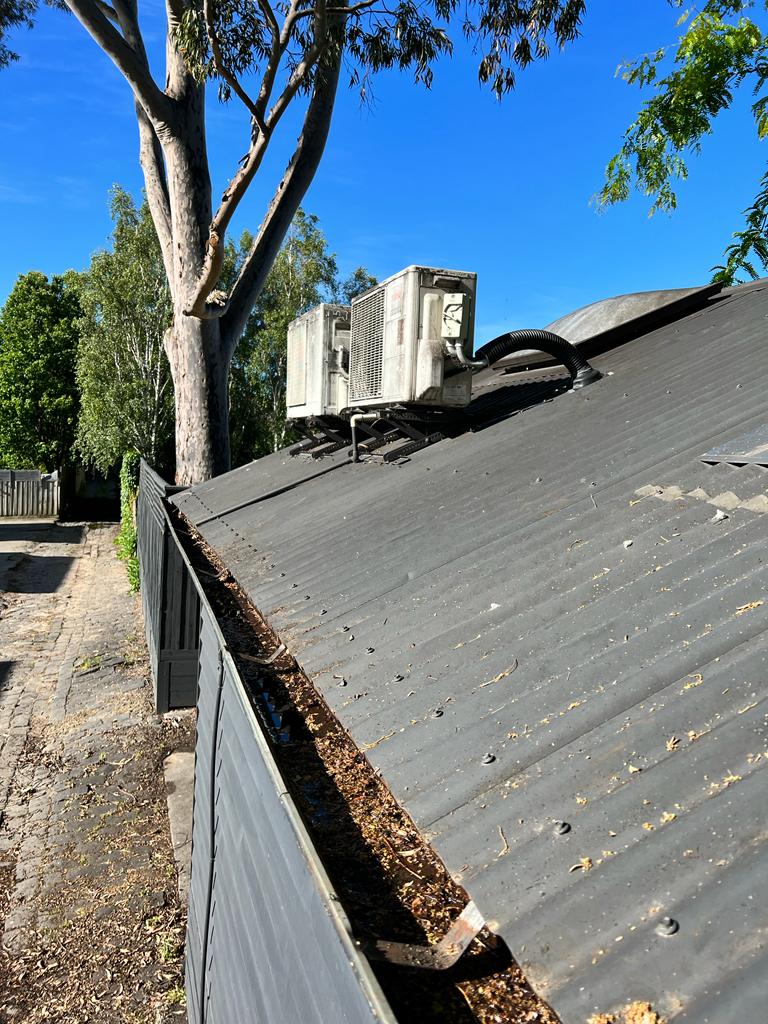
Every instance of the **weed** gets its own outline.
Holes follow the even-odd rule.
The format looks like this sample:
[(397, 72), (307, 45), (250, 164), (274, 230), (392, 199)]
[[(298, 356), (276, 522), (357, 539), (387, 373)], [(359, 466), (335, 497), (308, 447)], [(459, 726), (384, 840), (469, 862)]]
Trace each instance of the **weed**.
[(169, 989), (166, 995), (167, 1001), (170, 1006), (186, 1006), (186, 998), (184, 990), (181, 986), (177, 985)]
[(161, 963), (165, 964), (169, 964), (176, 960), (179, 950), (179, 945), (176, 939), (172, 935), (165, 934), (163, 935), (158, 935), (156, 939), (157, 948)]

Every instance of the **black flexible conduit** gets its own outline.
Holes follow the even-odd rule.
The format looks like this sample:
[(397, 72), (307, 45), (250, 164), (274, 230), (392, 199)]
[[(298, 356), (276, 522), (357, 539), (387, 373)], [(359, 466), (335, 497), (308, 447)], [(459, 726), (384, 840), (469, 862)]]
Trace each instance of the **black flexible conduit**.
[(473, 363), (483, 360), (490, 366), (505, 356), (521, 350), (534, 349), (552, 356), (565, 365), (572, 377), (574, 389), (582, 388), (601, 379), (601, 375), (579, 352), (573, 345), (557, 335), (548, 331), (535, 329), (524, 329), (506, 333), (488, 342), (475, 352)]

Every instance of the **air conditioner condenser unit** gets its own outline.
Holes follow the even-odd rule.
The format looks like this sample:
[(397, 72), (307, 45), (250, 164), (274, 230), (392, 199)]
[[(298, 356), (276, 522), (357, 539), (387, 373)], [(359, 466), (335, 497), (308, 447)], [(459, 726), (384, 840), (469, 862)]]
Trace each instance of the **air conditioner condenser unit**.
[(347, 384), (347, 369), (349, 348), (350, 310), (346, 305), (321, 304), (301, 316), (289, 324), (287, 338), (287, 366), (286, 397), (287, 415), (289, 419), (303, 419), (337, 414), (348, 405)]
[(466, 354), (472, 353), (477, 274), (434, 268), (410, 266), (352, 301), (349, 359), (349, 408), (374, 408), (405, 403), (436, 408), (467, 406), (471, 397), (471, 371), (458, 369), (450, 351), (459, 345)]

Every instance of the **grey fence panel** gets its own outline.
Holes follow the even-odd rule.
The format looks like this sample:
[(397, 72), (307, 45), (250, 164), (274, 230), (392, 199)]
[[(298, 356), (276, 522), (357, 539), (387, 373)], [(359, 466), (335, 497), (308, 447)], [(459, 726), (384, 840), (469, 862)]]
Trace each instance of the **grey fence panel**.
[(166, 694), (169, 708), (193, 707), (196, 703), (200, 612), (197, 591), (169, 529), (165, 534), (165, 583), (163, 594), (162, 634), (158, 670), (158, 693)]
[(43, 474), (37, 470), (0, 470), (0, 516), (31, 517), (53, 517), (58, 515), (60, 510), (60, 480), (58, 472)]
[(201, 611), (198, 710), (190, 888), (186, 952), (186, 984), (189, 1024), (297, 1024), (353, 1024), (394, 1023), (394, 1018), (365, 960), (355, 945), (347, 922), (273, 758), (255, 710), (228, 651), (213, 614), (187, 562), (187, 568), (198, 587)]
[(297, 1024), (394, 1024), (394, 1018), (367, 963), (352, 939), (350, 928), (275, 762), (257, 716), (196, 576), (179, 543), (165, 507), (168, 486), (143, 463), (137, 515), (145, 623), (159, 707), (172, 698), (174, 677), (195, 690), (197, 717), (191, 871), (186, 949), (186, 984), (189, 1024)]
[(186, 982), (189, 1024), (199, 1024), (204, 1020), (203, 1013), (202, 987), (204, 983), (203, 964), (206, 958), (206, 923), (210, 915), (210, 898), (212, 894), (213, 850), (213, 825), (211, 796), (213, 792), (212, 773), (214, 765), (213, 750), (219, 711), (216, 706), (222, 669), (222, 654), (214, 623), (207, 607), (202, 607), (201, 612), (198, 713), (195, 761), (195, 782), (192, 845), (193, 850), (190, 883), (186, 946)]
[(141, 576), (141, 589), (145, 631), (153, 678), (155, 682), (155, 703), (159, 710), (158, 691), (163, 595), (165, 583), (165, 555), (168, 526), (162, 503), (167, 489), (165, 482), (142, 461), (141, 465), (139, 493), (137, 505), (137, 545)]
[(137, 509), (137, 543), (141, 574), (145, 630), (155, 688), (155, 707), (158, 712), (194, 706), (196, 701), (199, 635), (199, 604), (196, 589), (178, 549), (171, 536), (171, 527), (165, 504), (166, 496), (179, 490), (168, 484), (146, 464), (142, 461)]

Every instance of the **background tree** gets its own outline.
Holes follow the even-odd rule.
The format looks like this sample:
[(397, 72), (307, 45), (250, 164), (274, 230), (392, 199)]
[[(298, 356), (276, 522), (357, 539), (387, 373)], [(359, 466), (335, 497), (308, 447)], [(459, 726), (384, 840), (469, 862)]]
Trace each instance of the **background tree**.
[(74, 277), (69, 276), (48, 278), (40, 272), (31, 272), (18, 279), (0, 314), (0, 465), (9, 468), (39, 468), (50, 472), (60, 468), (69, 461), (74, 438), (78, 407), (75, 372), (80, 309)]
[[(660, 210), (670, 212), (677, 208), (676, 182), (688, 178), (686, 155), (699, 153), (704, 137), (712, 132), (716, 116), (731, 106), (738, 87), (751, 88), (754, 98), (753, 111), (758, 139), (768, 137), (768, 36), (747, 11), (768, 6), (765, 0), (710, 0), (698, 10), (689, 6), (678, 19), (678, 25), (687, 25), (674, 47), (665, 47), (620, 67), (618, 71), (627, 82), (653, 91), (624, 136), (622, 146), (607, 166), (606, 179), (597, 199), (603, 207), (628, 199), (633, 187), (652, 199), (651, 214)], [(758, 277), (758, 264), (768, 268), (768, 172), (759, 183), (757, 196), (745, 215), (745, 226), (734, 234), (722, 265), (714, 268), (716, 279), (732, 285), (746, 274), (750, 278)], [(669, 0), (672, 7), (682, 7), (687, 0)]]
[(81, 278), (80, 299), (83, 311), (77, 366), (77, 382), (81, 397), (76, 447), (83, 459), (105, 473), (129, 451), (134, 451), (160, 470), (173, 467), (174, 403), (170, 371), (163, 347), (164, 334), (171, 322), (172, 306), (159, 243), (146, 201), (138, 210), (130, 196), (117, 186), (111, 195), (111, 213), (115, 223), (111, 251), (98, 252)]
[[(287, 363), (287, 329), (292, 320), (319, 303), (332, 301), (347, 304), (358, 294), (375, 284), (376, 280), (363, 268), (358, 268), (344, 281), (339, 280), (335, 255), (331, 253), (317, 218), (299, 208), (265, 283), (264, 288), (234, 354), (230, 382), (232, 445), (232, 462), (236, 465), (280, 448), (287, 442), (285, 394)], [(230, 245), (227, 260), (235, 276), (253, 241), (246, 233), (237, 249)]]
[(274, 262), (258, 304), (260, 323), (257, 345), (253, 348), (250, 359), (251, 374), (257, 378), (258, 413), (263, 447), (270, 451), (278, 450), (285, 442), (285, 393), (287, 362), (287, 328), (292, 320), (333, 293), (336, 281), (337, 270), (335, 258), (328, 251), (325, 237), (318, 227), (317, 217), (306, 214), (300, 209)]
[[(138, 210), (129, 194), (116, 186), (110, 202), (115, 225), (111, 250), (95, 254), (88, 270), (76, 279), (82, 310), (77, 368), (80, 403), (76, 448), (80, 457), (105, 473), (133, 451), (162, 471), (172, 462), (174, 407), (169, 367), (163, 349), (163, 338), (173, 313), (158, 241), (146, 202)], [(234, 355), (229, 384), (229, 398), (233, 464), (240, 465), (285, 444), (285, 387), (287, 327), (291, 320), (323, 300), (345, 302), (377, 282), (361, 267), (345, 281), (338, 281), (337, 264), (316, 217), (299, 209)], [(228, 241), (222, 274), (224, 281), (234, 281), (252, 245), (253, 237), (245, 231), (237, 245)]]
[[(229, 465), (227, 380), (232, 356), (286, 233), (321, 160), (329, 129), (343, 63), (351, 82), (365, 92), (370, 77), (386, 67), (412, 71), (416, 81), (430, 85), (434, 61), (452, 51), (449, 27), (474, 41), (479, 52), (479, 75), (500, 97), (513, 86), (516, 70), (547, 54), (551, 43), (564, 44), (575, 37), (585, 8), (584, 0), (430, 0), (418, 5), (409, 0), (342, 0), (337, 4), (319, 0), (167, 0), (166, 68), (162, 86), (153, 77), (140, 27), (137, 0), (63, 0), (125, 78), (134, 96), (147, 198), (160, 243), (173, 306), (173, 319), (164, 341), (175, 388), (177, 480), (186, 484), (224, 471)], [(304, 115), (296, 146), (233, 285), (226, 293), (219, 288), (226, 248), (225, 237), (235, 211), (256, 176), (288, 110), (299, 106)], [(205, 84), (215, 81), (224, 100), (235, 96), (245, 109), (245, 151), (214, 211), (206, 141)]]
[(5, 41), (8, 31), (20, 26), (32, 27), (32, 19), (37, 6), (35, 0), (1, 0), (0, 5), (0, 68), (7, 66), (10, 62), (18, 59), (18, 55), (8, 48)]

